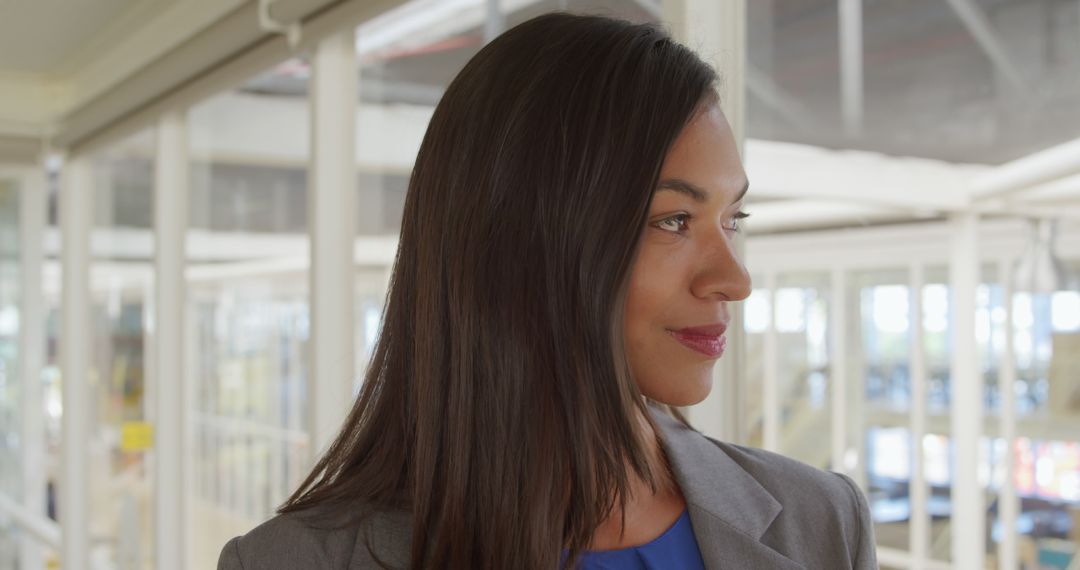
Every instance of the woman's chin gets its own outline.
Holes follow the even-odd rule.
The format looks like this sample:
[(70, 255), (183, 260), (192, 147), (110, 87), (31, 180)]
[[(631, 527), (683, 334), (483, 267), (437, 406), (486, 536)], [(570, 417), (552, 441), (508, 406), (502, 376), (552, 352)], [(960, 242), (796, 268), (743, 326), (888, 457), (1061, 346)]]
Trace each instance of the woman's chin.
[(698, 404), (707, 398), (712, 388), (712, 375), (710, 369), (710, 373), (698, 378), (686, 378), (677, 385), (666, 385), (657, 390), (644, 394), (655, 402), (672, 406), (683, 407)]

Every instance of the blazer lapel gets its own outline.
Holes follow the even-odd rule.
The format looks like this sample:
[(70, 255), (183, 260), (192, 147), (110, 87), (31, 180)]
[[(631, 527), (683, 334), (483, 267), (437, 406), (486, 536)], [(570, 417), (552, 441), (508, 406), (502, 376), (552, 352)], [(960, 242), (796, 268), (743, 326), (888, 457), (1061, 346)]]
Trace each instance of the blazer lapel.
[(773, 496), (723, 451), (699, 433), (683, 425), (665, 412), (653, 407), (653, 418), (660, 431), (662, 441), (676, 478), (686, 499), (692, 525), (706, 568), (769, 568), (794, 570), (806, 568), (759, 541), (783, 507)]

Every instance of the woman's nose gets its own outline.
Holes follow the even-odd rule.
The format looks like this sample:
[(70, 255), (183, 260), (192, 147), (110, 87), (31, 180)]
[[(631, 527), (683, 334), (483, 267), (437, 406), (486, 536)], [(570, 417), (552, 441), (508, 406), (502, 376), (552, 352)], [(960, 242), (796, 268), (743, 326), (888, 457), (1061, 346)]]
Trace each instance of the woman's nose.
[(700, 259), (701, 263), (691, 285), (693, 294), (699, 298), (726, 301), (739, 301), (748, 297), (752, 290), (750, 277), (738, 254), (735, 234), (721, 229), (703, 253)]

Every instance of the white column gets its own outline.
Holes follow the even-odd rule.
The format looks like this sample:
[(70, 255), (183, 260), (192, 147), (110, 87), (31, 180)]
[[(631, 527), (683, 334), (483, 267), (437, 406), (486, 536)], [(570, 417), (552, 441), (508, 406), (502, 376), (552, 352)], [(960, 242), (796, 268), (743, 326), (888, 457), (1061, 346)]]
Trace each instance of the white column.
[(354, 34), (350, 31), (320, 41), (315, 52), (311, 87), (312, 137), (309, 177), (310, 286), (312, 371), (309, 378), (310, 410), (313, 459), (322, 454), (339, 430), (350, 401), (354, 358), (353, 338), (355, 209), (356, 193), (355, 125), (359, 71), (354, 45)]
[[(745, 158), (744, 152), (746, 113), (746, 56), (747, 0), (726, 0), (722, 2), (711, 0), (689, 0), (688, 21), (695, 22), (697, 16), (711, 16), (704, 26), (692, 26), (686, 37), (714, 67), (722, 78), (720, 85), (720, 105), (729, 122), (740, 156)], [(716, 369), (713, 392), (719, 400), (711, 406), (716, 411), (709, 415), (720, 419), (718, 424), (700, 426), (713, 431), (722, 440), (746, 444), (747, 415), (745, 397), (748, 380), (746, 376), (746, 335), (744, 325), (744, 303), (738, 302), (729, 306), (732, 325), (727, 333), (729, 350)], [(745, 260), (745, 233), (735, 237), (737, 255)]]
[(484, 42), (488, 43), (503, 32), (505, 28), (505, 19), (500, 0), (485, 0), (485, 15)]
[(923, 322), (922, 295), (925, 278), (923, 265), (914, 262), (909, 269), (909, 321), (910, 341), (909, 364), (911, 388), (910, 428), (911, 442), (911, 469), (909, 499), (911, 507), (909, 547), (911, 551), (912, 569), (924, 568), (928, 559), (930, 521), (927, 508), (929, 492), (925, 476), (923, 453), (923, 442), (926, 431), (927, 399), (927, 382)]
[[(196, 519), (188, 506), (193, 505), (197, 500), (208, 502), (213, 500), (212, 472), (213, 462), (206, 458), (210, 456), (210, 430), (197, 401), (198, 379), (198, 353), (196, 349), (198, 341), (197, 315), (193, 310), (193, 299), (185, 296), (183, 326), (184, 339), (182, 343), (181, 356), (183, 360), (183, 418), (185, 450), (184, 457), (184, 490), (185, 518), (183, 530), (189, 549), (196, 531), (195, 525)], [(187, 216), (187, 225), (191, 225), (191, 206), (189, 202)], [(187, 272), (186, 233), (185, 233), (185, 276)], [(189, 168), (189, 190), (191, 181)]]
[(160, 570), (177, 570), (185, 568), (186, 538), (186, 495), (184, 482), (186, 441), (184, 416), (185, 398), (183, 365), (185, 298), (185, 252), (184, 243), (187, 220), (189, 189), (188, 178), (189, 168), (185, 113), (181, 110), (168, 112), (160, 119), (157, 130), (157, 143), (155, 197), (155, 324), (151, 333), (154, 339), (156, 414), (154, 450), (155, 481), (154, 490), (155, 512), (155, 567)]
[(839, 0), (838, 12), (841, 73), (841, 94), (842, 114), (845, 131), (849, 136), (858, 135), (861, 130), (863, 113), (863, 37), (862, 0)]
[(984, 568), (984, 549), (985, 515), (983, 491), (978, 481), (979, 444), (983, 412), (983, 384), (978, 370), (975, 331), (975, 299), (979, 276), (977, 233), (978, 229), (978, 213), (963, 212), (953, 215), (951, 220), (952, 232), (950, 267), (950, 294), (952, 351), (951, 368), (951, 421), (954, 452), (952, 482), (952, 561), (955, 568)]
[[(745, 70), (747, 17), (746, 0), (662, 0), (661, 17), (675, 39), (693, 49), (721, 75), (720, 92), (721, 107), (730, 124), (741, 155), (745, 134)], [(730, 305), (731, 326), (727, 333), (728, 341), (727, 350), (716, 366), (712, 392), (703, 402), (688, 409), (688, 417), (696, 427), (708, 435), (727, 441), (745, 443), (746, 416), (745, 405), (745, 337), (742, 302)], [(741, 257), (745, 249), (741, 235), (737, 239), (736, 248)]]
[(847, 370), (847, 288), (845, 270), (839, 267), (833, 269), (831, 274), (830, 291), (829, 348), (831, 403), (831, 470), (845, 472), (844, 458), (848, 443), (847, 386), (846, 374)]
[(781, 405), (779, 394), (779, 359), (777, 321), (777, 293), (778, 279), (775, 273), (770, 272), (766, 277), (765, 286), (769, 293), (769, 317), (768, 324), (763, 341), (763, 374), (762, 383), (763, 427), (762, 448), (772, 451), (780, 451)]
[(1016, 570), (1019, 566), (1017, 544), (1018, 539), (1016, 525), (1020, 509), (1019, 501), (1014, 484), (1016, 470), (1014, 447), (1016, 436), (1015, 386), (1016, 376), (1016, 363), (1014, 351), (1014, 341), (1013, 286), (1011, 277), (1013, 264), (1005, 258), (998, 263), (999, 282), (1003, 293), (1003, 303), (1005, 312), (1004, 325), (1004, 348), (1001, 356), (999, 382), (1000, 404), (1000, 435), (1006, 446), (1006, 452), (1003, 458), (1004, 481), (1000, 488), (998, 515), (1002, 525), (1002, 538), (998, 548), (999, 570)]
[[(21, 301), (19, 335), (19, 367), (21, 402), (21, 420), (22, 484), (23, 504), (27, 512), (42, 519), (46, 519), (46, 498), (47, 494), (45, 460), (46, 447), (43, 396), (41, 373), (45, 357), (46, 336), (44, 328), (45, 312), (42, 282), (43, 252), (43, 237), (47, 214), (47, 182), (44, 166), (24, 172), (20, 186), (20, 291)], [(41, 544), (23, 532), (19, 547), (19, 559), (23, 568), (44, 568), (45, 564)]]
[(60, 338), (63, 416), (61, 442), (62, 453), (58, 511), (62, 532), (61, 562), (65, 570), (83, 570), (89, 567), (89, 495), (90, 489), (88, 451), (89, 440), (88, 407), (91, 403), (88, 397), (89, 353), (92, 331), (90, 325), (91, 303), (89, 284), (90, 238), (93, 219), (93, 180), (90, 160), (82, 156), (71, 156), (62, 168), (59, 211), (62, 237), (61, 258), (62, 271), (61, 334)]
[(741, 153), (745, 134), (745, 114), (746, 104), (745, 85), (747, 6), (746, 0), (662, 0), (662, 18), (674, 38), (697, 52), (702, 59), (716, 69), (721, 78), (720, 91), (721, 107), (731, 126)]

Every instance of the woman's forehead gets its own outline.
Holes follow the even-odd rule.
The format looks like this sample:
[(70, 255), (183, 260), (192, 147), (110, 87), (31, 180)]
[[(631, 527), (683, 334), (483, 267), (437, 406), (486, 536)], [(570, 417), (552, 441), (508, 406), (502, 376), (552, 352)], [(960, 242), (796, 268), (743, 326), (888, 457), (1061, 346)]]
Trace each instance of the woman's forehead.
[(664, 161), (657, 190), (671, 190), (689, 195), (704, 194), (707, 198), (715, 194), (728, 197), (728, 202), (739, 201), (747, 186), (747, 180), (732, 132), (719, 106), (714, 104), (694, 117), (680, 133)]

